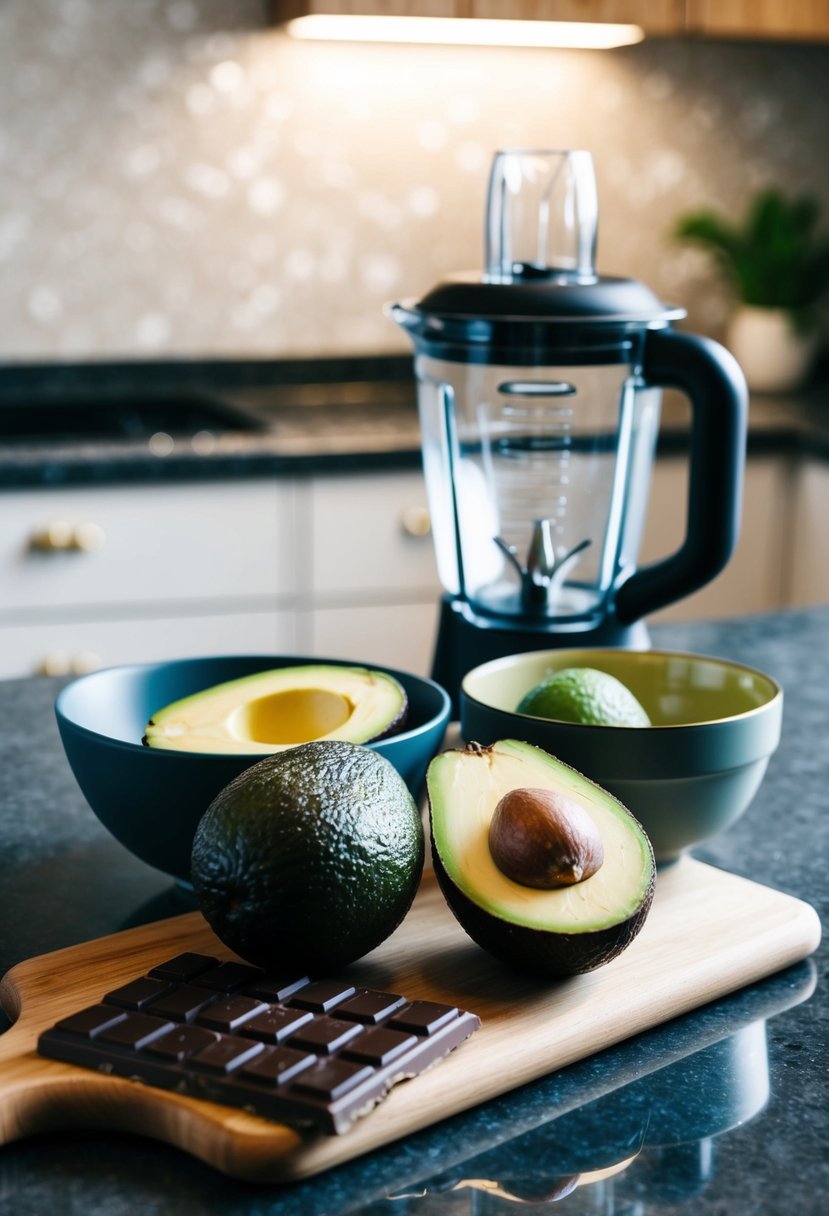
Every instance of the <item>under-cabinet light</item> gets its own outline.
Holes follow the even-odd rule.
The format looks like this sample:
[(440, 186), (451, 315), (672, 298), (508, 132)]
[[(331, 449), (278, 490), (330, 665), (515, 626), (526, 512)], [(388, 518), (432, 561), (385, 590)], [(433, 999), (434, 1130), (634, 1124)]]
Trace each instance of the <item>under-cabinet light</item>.
[(547, 47), (593, 49), (608, 49), (641, 41), (644, 37), (644, 31), (637, 25), (625, 24), (470, 18), (314, 14), (293, 19), (287, 25), (289, 35), (302, 39), (457, 44), (520, 47)]

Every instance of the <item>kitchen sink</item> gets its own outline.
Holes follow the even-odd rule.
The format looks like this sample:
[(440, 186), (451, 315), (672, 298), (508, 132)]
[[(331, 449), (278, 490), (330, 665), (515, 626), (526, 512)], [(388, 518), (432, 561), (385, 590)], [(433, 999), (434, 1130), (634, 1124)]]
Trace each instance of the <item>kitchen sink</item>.
[(160, 432), (175, 438), (206, 432), (217, 434), (236, 431), (257, 431), (267, 428), (267, 422), (250, 412), (218, 399), (200, 395), (171, 394), (140, 396), (63, 396), (52, 398), (26, 398), (0, 401), (0, 446), (65, 443), (147, 440)]

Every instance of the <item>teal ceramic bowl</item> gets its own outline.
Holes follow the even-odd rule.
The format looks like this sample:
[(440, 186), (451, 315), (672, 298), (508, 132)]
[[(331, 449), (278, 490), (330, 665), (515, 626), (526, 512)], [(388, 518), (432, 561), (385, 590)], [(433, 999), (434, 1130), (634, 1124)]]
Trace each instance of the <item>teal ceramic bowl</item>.
[[(462, 738), (485, 745), (503, 738), (517, 738), (550, 752), (614, 794), (642, 823), (652, 842), (657, 862), (663, 866), (676, 860), (687, 849), (725, 830), (745, 812), (756, 792), (781, 736), (783, 693), (773, 679), (754, 669), (722, 659), (680, 652), (570, 649), (519, 654), (491, 661), (470, 671), (462, 682), (460, 717)], [(554, 671), (578, 666), (604, 670), (623, 682), (646, 709), (651, 727), (617, 727), (581, 725), (516, 713), (516, 707), (524, 695)]]
[[(271, 668), (308, 664), (355, 666), (352, 662), (319, 658), (260, 656), (235, 656), (191, 659), (110, 668), (81, 677), (65, 687), (57, 697), (55, 708), (60, 735), (72, 772), (95, 815), (121, 844), (143, 861), (183, 882), (189, 882), (191, 848), (196, 825), (215, 795), (239, 773), (263, 758), (261, 754), (225, 755), (158, 750), (142, 745), (142, 736), (149, 716), (165, 705), (216, 684)], [(428, 763), (440, 747), (451, 711), (447, 692), (433, 682), (405, 672), (364, 664), (392, 674), (405, 688), (410, 706), (404, 731), (367, 746), (385, 756), (400, 772), (415, 797), (419, 797)]]

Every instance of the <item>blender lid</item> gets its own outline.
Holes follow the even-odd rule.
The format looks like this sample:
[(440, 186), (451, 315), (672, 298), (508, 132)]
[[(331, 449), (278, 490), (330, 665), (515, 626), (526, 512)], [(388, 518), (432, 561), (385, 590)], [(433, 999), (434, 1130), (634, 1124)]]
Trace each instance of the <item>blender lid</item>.
[(628, 360), (639, 344), (639, 337), (647, 328), (663, 328), (685, 315), (685, 310), (666, 305), (638, 280), (597, 275), (594, 268), (598, 215), (598, 203), (592, 156), (584, 150), (512, 149), (496, 153), (490, 174), (484, 230), (484, 271), (450, 275), (420, 299), (390, 306), (390, 316), (410, 333), (419, 351), (456, 362), (584, 362)]
[(620, 331), (663, 326), (685, 315), (685, 310), (666, 305), (645, 285), (633, 279), (597, 275), (594, 268), (598, 218), (598, 201), (592, 156), (585, 150), (511, 149), (496, 152), (492, 162), (485, 215), (484, 271), (450, 275), (418, 301), (394, 306), (391, 316), (414, 334), (434, 333), (444, 327), (451, 330), (456, 341), (481, 341), (487, 329), (520, 341), (518, 330), (523, 320), (533, 326), (576, 324), (583, 330), (609, 325)]
[(433, 288), (419, 301), (405, 301), (397, 307), (424, 322), (428, 319), (479, 322), (484, 320), (518, 322), (522, 320), (560, 324), (607, 324), (627, 326), (663, 326), (686, 315), (685, 309), (665, 304), (645, 285), (637, 280), (610, 276), (593, 276), (583, 279), (550, 271), (536, 271), (528, 267), (500, 281), (478, 273), (460, 273), (448, 277)]

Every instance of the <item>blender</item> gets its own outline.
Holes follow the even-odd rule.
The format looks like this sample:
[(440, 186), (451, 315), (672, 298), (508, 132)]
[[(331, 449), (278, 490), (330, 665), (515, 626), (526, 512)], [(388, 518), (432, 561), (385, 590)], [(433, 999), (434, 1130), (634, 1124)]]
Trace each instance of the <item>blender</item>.
[[(590, 152), (518, 149), (495, 153), (487, 193), (484, 272), (450, 275), (419, 300), (391, 305), (390, 314), (413, 338), (425, 479), (439, 574), (444, 589), (432, 675), (455, 696), (468, 669), (503, 654), (560, 646), (648, 647), (644, 616), (702, 587), (726, 565), (738, 536), (745, 446), (747, 394), (743, 376), (732, 355), (712, 340), (671, 329), (685, 310), (667, 306), (637, 280), (598, 275), (594, 268), (599, 203)], [(641, 569), (637, 565), (659, 424), (662, 388), (680, 389), (692, 405), (685, 540), (675, 553)]]

